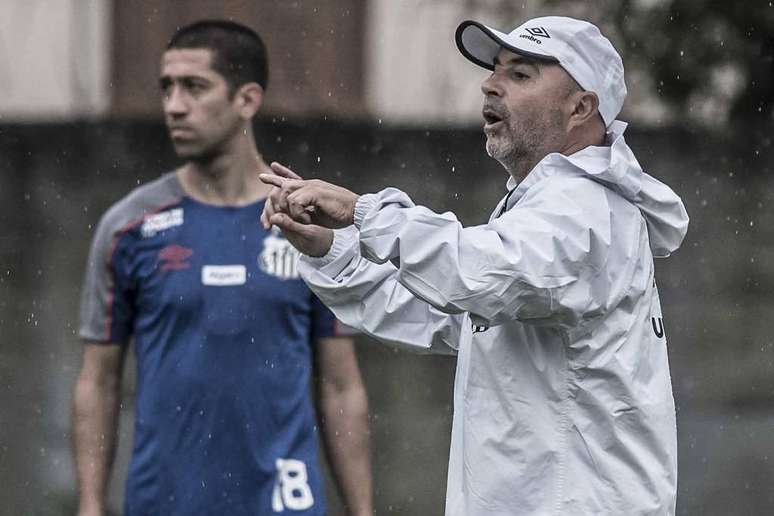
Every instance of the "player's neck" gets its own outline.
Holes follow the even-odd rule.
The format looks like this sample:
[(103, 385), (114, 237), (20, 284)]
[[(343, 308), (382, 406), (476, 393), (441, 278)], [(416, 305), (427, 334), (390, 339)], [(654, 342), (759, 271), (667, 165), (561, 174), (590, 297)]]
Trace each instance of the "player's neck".
[(251, 137), (248, 142), (242, 142), (226, 152), (221, 153), (209, 160), (189, 161), (177, 171), (178, 179), (185, 193), (194, 199), (203, 203), (221, 206), (243, 206), (254, 202), (267, 196), (270, 188), (259, 180), (258, 173), (271, 171), (256, 147)]

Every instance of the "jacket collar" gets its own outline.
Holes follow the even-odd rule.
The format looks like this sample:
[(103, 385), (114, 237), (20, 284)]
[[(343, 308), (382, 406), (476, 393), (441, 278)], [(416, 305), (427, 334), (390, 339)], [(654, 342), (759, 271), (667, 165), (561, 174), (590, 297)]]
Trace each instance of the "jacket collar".
[(507, 198), (507, 204), (504, 211), (510, 210), (527, 191), (530, 187), (542, 180), (559, 172), (566, 172), (571, 170), (594, 177), (613, 170), (619, 170), (621, 175), (616, 182), (618, 187), (634, 195), (639, 191), (639, 177), (630, 175), (624, 177), (625, 167), (615, 167), (617, 159), (633, 160), (637, 162), (623, 137), (628, 124), (616, 119), (609, 127), (605, 138), (609, 144), (602, 146), (588, 146), (568, 156), (558, 153), (551, 153), (544, 157), (528, 174), (519, 184), (512, 176), (508, 178), (506, 185), (508, 192), (512, 192)]

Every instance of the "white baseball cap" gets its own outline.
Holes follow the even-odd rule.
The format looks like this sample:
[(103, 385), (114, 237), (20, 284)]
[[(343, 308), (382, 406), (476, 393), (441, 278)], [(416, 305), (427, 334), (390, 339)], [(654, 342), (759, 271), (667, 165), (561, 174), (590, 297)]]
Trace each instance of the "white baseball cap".
[(531, 19), (507, 34), (474, 21), (464, 21), (458, 26), (455, 37), (458, 48), (465, 57), (474, 63), (489, 70), (494, 70), (494, 59), (502, 48), (526, 56), (558, 63), (585, 90), (595, 92), (599, 99), (599, 111), (606, 126), (610, 125), (619, 113), (627, 93), (622, 59), (609, 40), (591, 23), (567, 17), (549, 16)]

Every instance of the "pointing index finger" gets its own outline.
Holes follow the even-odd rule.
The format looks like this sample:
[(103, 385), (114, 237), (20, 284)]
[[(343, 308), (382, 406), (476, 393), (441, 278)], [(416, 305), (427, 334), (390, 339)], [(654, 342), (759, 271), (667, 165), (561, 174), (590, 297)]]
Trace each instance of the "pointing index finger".
[(277, 162), (272, 162), (270, 166), (275, 173), (280, 176), (285, 178), (301, 180), (304, 179), (287, 167)]
[(259, 175), (259, 179), (263, 182), (281, 188), (285, 179), (274, 174), (262, 173)]

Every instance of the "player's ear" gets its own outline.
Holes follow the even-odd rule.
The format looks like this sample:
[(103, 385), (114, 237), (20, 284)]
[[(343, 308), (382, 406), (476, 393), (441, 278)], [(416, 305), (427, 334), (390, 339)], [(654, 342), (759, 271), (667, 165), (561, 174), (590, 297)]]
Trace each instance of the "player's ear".
[(234, 100), (241, 117), (247, 120), (255, 116), (261, 106), (263, 101), (264, 91), (260, 85), (254, 82), (250, 82), (243, 85), (236, 91)]

